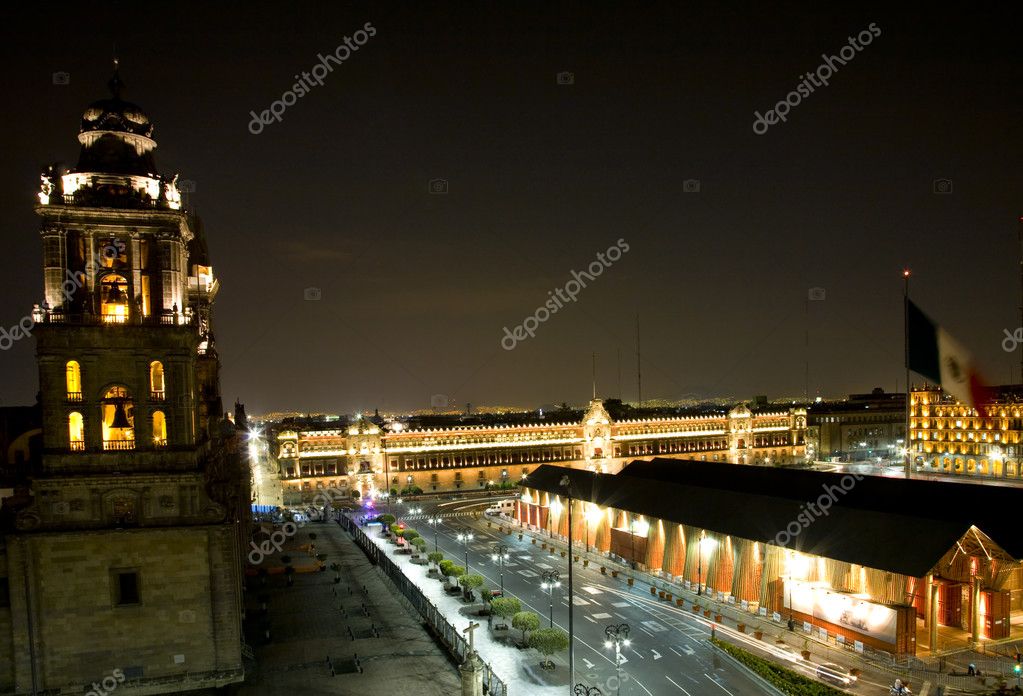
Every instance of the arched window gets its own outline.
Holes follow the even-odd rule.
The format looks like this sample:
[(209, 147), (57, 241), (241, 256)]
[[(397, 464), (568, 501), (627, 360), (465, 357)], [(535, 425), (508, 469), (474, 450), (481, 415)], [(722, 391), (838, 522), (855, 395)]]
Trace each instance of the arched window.
[(125, 323), (129, 315), (129, 300), (127, 280), (123, 276), (116, 274), (107, 274), (101, 279), (100, 296), (102, 321), (109, 323)]
[(116, 386), (108, 389), (104, 394), (101, 404), (103, 446), (105, 450), (127, 450), (134, 449), (134, 421), (133, 402), (127, 388)]
[(81, 370), (80, 364), (76, 361), (69, 361), (66, 365), (66, 389), (68, 401), (82, 401)]
[(68, 419), (69, 446), (72, 451), (84, 451), (85, 447), (84, 436), (84, 423), (82, 414), (78, 412), (71, 412)]
[(152, 418), (152, 426), (154, 447), (164, 447), (167, 443), (167, 433), (166, 418), (163, 411), (154, 411)]
[(165, 398), (165, 381), (163, 364), (159, 361), (153, 361), (150, 365), (150, 385), (151, 399), (157, 401), (163, 401)]

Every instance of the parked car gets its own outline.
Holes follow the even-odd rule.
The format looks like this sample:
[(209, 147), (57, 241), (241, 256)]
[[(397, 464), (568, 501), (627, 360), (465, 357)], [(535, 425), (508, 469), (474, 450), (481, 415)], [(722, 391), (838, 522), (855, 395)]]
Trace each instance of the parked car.
[(832, 663), (819, 664), (816, 670), (816, 676), (823, 681), (840, 686), (852, 686), (856, 681), (856, 677), (850, 673), (847, 669), (839, 665)]

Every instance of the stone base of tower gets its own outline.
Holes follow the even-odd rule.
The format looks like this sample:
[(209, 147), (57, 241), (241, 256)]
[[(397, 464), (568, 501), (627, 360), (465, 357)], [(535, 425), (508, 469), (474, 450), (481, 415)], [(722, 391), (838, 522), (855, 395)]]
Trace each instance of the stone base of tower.
[[(47, 691), (65, 693), (107, 693), (114, 684), (118, 694), (158, 694), (221, 686), (243, 680), (240, 590), (237, 539), (231, 524), (177, 528), (21, 534), (6, 537), (6, 566), (11, 608), (0, 610), (0, 691), (17, 694)], [(137, 597), (121, 584), (122, 573), (136, 577)]]

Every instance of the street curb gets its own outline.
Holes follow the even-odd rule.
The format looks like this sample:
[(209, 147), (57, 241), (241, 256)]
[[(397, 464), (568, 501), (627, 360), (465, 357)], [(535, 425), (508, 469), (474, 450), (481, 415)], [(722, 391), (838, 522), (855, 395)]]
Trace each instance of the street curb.
[(719, 654), (728, 660), (745, 673), (754, 681), (764, 689), (766, 693), (772, 696), (788, 696), (747, 666), (742, 663), (708, 639), (706, 643)]

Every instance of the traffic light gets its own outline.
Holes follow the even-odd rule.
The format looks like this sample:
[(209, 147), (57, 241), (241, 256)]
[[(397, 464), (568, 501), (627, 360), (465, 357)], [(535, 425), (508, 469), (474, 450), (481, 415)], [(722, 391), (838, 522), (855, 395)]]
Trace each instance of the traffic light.
[(1018, 678), (1023, 672), (1023, 665), (1019, 662), (1017, 662), (1014, 666), (1014, 673)]

